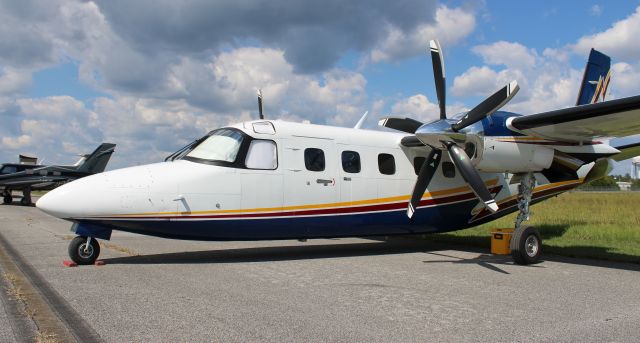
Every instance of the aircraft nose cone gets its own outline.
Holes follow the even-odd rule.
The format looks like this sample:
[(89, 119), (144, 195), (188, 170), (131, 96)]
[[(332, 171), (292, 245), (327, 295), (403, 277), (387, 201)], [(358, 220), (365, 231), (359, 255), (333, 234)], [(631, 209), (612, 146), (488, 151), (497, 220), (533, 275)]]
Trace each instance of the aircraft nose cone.
[(175, 175), (181, 175), (175, 169), (178, 163), (159, 163), (150, 165), (125, 168), (84, 177), (56, 188), (37, 200), (36, 206), (46, 213), (59, 218), (71, 220), (93, 218), (108, 218), (124, 214), (155, 212), (176, 212), (177, 204), (173, 199), (178, 195)]
[(49, 192), (40, 198), (36, 203), (36, 207), (46, 213), (53, 216), (64, 219), (69, 218), (73, 218), (77, 213), (75, 203), (79, 198), (84, 198), (80, 195), (85, 192), (77, 190), (78, 187), (74, 187), (73, 182), (59, 187)]

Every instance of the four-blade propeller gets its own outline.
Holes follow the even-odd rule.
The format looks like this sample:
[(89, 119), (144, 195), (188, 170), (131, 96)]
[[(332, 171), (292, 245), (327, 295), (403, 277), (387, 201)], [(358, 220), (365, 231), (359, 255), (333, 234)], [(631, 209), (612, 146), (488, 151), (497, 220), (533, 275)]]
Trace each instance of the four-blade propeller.
[(437, 40), (431, 40), (430, 45), (430, 52), (432, 60), (436, 91), (440, 112), (440, 119), (429, 123), (424, 124), (411, 118), (405, 118), (391, 117), (380, 120), (379, 125), (413, 134), (419, 141), (432, 149), (420, 169), (407, 210), (407, 215), (411, 218), (419, 205), (420, 201), (439, 165), (442, 154), (446, 150), (453, 163), (478, 199), (492, 212), (496, 212), (498, 207), (468, 155), (455, 142), (465, 141), (466, 134), (461, 131), (489, 116), (499, 109), (515, 96), (519, 89), (517, 82), (513, 81), (490, 96), (464, 115), (461, 119), (454, 123), (447, 120), (446, 111), (446, 102), (444, 61), (441, 48)]

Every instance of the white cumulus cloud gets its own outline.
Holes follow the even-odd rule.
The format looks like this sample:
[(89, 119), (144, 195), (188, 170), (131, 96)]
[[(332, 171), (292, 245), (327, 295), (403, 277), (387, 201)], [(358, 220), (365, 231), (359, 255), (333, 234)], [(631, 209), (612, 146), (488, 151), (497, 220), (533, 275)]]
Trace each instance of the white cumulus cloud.
[(437, 9), (435, 23), (422, 24), (409, 32), (402, 31), (394, 27), (388, 27), (387, 35), (370, 54), (370, 59), (372, 62), (393, 61), (426, 53), (431, 39), (438, 39), (444, 46), (451, 46), (467, 36), (474, 30), (476, 24), (475, 15), (461, 8), (450, 8), (441, 4)]
[(638, 7), (635, 12), (626, 18), (615, 23), (608, 29), (602, 32), (580, 38), (575, 44), (571, 46), (575, 53), (586, 55), (592, 47), (593, 48), (605, 52), (619, 61), (631, 62), (640, 59), (640, 40), (638, 40), (638, 34), (640, 31), (640, 7)]

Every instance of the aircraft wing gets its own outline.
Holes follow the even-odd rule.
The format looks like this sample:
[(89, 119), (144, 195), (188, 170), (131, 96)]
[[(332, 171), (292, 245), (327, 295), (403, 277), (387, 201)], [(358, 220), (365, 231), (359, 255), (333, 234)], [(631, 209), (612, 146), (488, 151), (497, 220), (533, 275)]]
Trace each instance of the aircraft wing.
[(67, 181), (70, 177), (58, 176), (40, 176), (36, 177), (22, 177), (18, 178), (1, 180), (0, 182), (0, 186), (9, 187), (20, 187), (44, 183)]
[(630, 97), (547, 112), (513, 118), (508, 124), (509, 128), (527, 135), (566, 142), (582, 142), (605, 137), (624, 137), (640, 133), (640, 96)]

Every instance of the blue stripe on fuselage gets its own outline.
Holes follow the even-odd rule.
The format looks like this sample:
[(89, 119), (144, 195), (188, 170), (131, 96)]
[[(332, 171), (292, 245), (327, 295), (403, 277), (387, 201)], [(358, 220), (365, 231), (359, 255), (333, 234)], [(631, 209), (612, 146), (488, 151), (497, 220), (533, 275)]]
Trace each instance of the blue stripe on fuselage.
[(188, 220), (188, 218), (173, 220), (136, 220), (112, 221), (102, 220), (90, 221), (86, 220), (80, 221), (112, 229), (153, 236), (177, 239), (218, 241), (243, 240), (261, 240), (344, 237), (443, 232), (461, 229), (469, 226), (468, 222), (471, 210), (479, 202), (475, 199), (454, 204), (418, 209), (411, 220), (406, 216), (406, 210), (398, 210), (387, 212), (303, 217), (215, 220)]

